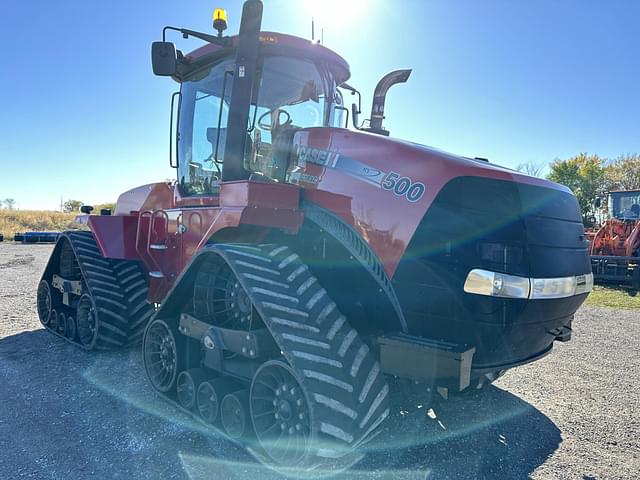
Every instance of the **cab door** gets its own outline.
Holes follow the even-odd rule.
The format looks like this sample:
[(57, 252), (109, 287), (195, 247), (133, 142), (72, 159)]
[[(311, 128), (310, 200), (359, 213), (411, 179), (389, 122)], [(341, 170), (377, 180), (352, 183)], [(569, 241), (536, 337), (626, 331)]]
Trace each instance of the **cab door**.
[(207, 241), (207, 235), (218, 211), (222, 164), (225, 150), (230, 97), (233, 72), (233, 59), (225, 59), (197, 72), (182, 84), (178, 126), (178, 150), (177, 159), (178, 180), (175, 203), (180, 212), (178, 219), (179, 258), (180, 268), (184, 267), (197, 250)]

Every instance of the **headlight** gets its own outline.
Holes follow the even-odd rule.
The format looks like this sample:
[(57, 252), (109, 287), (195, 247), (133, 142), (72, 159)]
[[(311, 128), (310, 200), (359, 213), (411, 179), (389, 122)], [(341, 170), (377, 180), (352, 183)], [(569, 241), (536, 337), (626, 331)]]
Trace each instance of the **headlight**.
[(464, 291), (468, 293), (505, 298), (542, 299), (563, 298), (590, 292), (593, 287), (593, 273), (577, 276), (541, 279), (521, 277), (479, 269), (474, 269), (469, 272), (464, 285)]

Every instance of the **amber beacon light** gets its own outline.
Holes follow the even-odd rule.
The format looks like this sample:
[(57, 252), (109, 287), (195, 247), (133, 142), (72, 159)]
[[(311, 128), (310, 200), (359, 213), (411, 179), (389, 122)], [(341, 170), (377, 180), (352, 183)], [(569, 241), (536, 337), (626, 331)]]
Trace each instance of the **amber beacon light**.
[(222, 36), (223, 32), (227, 29), (227, 11), (221, 8), (216, 8), (213, 13), (213, 26), (218, 32), (218, 36)]

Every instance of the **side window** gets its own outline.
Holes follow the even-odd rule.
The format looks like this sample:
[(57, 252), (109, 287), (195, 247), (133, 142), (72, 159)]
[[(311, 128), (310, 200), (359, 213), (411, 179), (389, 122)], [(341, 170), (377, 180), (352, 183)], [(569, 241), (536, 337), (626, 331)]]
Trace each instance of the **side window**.
[(232, 80), (230, 75), (226, 73), (231, 62), (225, 61), (198, 75), (196, 79), (183, 82), (179, 132), (178, 179), (182, 192), (187, 195), (201, 195), (216, 194), (218, 190), (223, 161)]

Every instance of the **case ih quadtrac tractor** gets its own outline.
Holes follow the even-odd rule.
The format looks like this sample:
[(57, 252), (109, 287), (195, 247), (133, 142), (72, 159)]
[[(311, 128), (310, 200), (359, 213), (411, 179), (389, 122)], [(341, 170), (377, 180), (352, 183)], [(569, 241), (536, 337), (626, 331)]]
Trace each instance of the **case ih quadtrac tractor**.
[(592, 287), (591, 268), (578, 203), (567, 188), (475, 159), (456, 156), (414, 143), (389, 138), (382, 126), (386, 90), (406, 80), (410, 71), (391, 72), (377, 85), (369, 127), (344, 128), (347, 114), (340, 89), (358, 93), (345, 83), (350, 77), (348, 62), (324, 46), (280, 33), (261, 32), (262, 2), (250, 0), (244, 4), (239, 36), (223, 37), (224, 12), (216, 11), (214, 24), (220, 35), (166, 27), (205, 41), (206, 45), (185, 56), (169, 42), (155, 42), (152, 49), (154, 73), (171, 77), (181, 85), (174, 98), (177, 115), (172, 156), (177, 170), (177, 182), (145, 185), (120, 195), (115, 211), (85, 216), (90, 231), (65, 233), (57, 243), (38, 289), (38, 309), (42, 323), (51, 331), (88, 350), (124, 347), (142, 341), (144, 364), (150, 385), (178, 406), (249, 447), (256, 456), (272, 466), (309, 469), (350, 463), (380, 430), (390, 413), (389, 400), (394, 386), (406, 380), (453, 392), (484, 386), (512, 367), (535, 361), (550, 352), (555, 341), (569, 341), (573, 316)]

